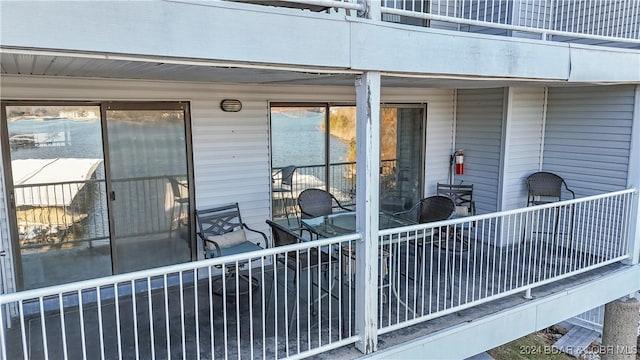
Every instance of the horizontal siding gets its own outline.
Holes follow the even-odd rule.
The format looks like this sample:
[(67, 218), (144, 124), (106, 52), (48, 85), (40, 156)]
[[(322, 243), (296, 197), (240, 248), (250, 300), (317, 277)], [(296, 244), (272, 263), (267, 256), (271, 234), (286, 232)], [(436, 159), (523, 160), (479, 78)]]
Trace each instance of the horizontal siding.
[(626, 188), (627, 179), (634, 105), (634, 86), (611, 86), (606, 87), (570, 88), (553, 88), (549, 90), (549, 96), (545, 140), (543, 170), (556, 173), (564, 178), (577, 196), (586, 196)]
[(455, 145), (456, 149), (463, 149), (465, 154), (464, 175), (455, 175), (455, 183), (474, 184), (474, 198), (476, 202), (477, 212), (481, 214), (496, 211), (498, 206), (498, 181), (500, 165), (504, 91), (501, 87), (496, 89), (459, 90), (457, 102), (456, 138)]
[(505, 150), (506, 164), (504, 176), (502, 210), (509, 210), (526, 206), (527, 198), (527, 191), (525, 183), (526, 177), (540, 168), (540, 155), (542, 138), (544, 111), (544, 88), (521, 88), (512, 88), (510, 101), (511, 105), (509, 123), (510, 129), (509, 133), (508, 146)]
[[(196, 201), (196, 208), (204, 208), (231, 202), (239, 202), (244, 220), (253, 228), (269, 233), (265, 221), (271, 215), (270, 187), (271, 183), (268, 110), (269, 102), (320, 102), (355, 103), (355, 87), (211, 84), (183, 82), (54, 78), (9, 76), (3, 77), (2, 90), (3, 99), (30, 100), (107, 100), (190, 101)], [(453, 108), (452, 89), (385, 88), (382, 92), (382, 101), (386, 103), (427, 103), (427, 138), (426, 187), (435, 189), (435, 183), (447, 180), (448, 156), (451, 150)], [(235, 98), (242, 101), (243, 107), (239, 113), (224, 113), (219, 108), (219, 101), (225, 98)], [(2, 217), (0, 225), (6, 227), (7, 219)]]

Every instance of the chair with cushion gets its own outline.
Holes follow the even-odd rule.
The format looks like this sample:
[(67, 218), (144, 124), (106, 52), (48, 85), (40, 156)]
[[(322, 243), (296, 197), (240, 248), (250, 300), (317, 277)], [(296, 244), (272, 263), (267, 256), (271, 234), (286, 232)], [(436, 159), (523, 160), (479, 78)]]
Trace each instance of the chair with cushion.
[(453, 200), (456, 206), (455, 212), (456, 216), (470, 216), (475, 215), (476, 211), (475, 202), (473, 199), (473, 184), (449, 184), (437, 183), (437, 195), (447, 196)]
[[(284, 213), (287, 219), (287, 223), (289, 224), (288, 199), (294, 200), (293, 191), (293, 177), (297, 166), (290, 165), (283, 168), (275, 172), (272, 180), (273, 184), (272, 191), (274, 195), (274, 200), (279, 200), (281, 204)], [(285, 197), (285, 193), (289, 195), (288, 197)]]
[[(277, 258), (278, 262), (287, 266), (289, 269), (294, 271), (294, 282), (298, 285), (298, 276), (301, 272), (313, 270), (317, 271), (321, 270), (326, 274), (330, 266), (338, 264), (337, 259), (333, 256), (326, 252), (314, 247), (307, 250), (291, 251), (284, 254), (279, 254)], [(266, 222), (272, 229), (273, 243), (275, 247), (296, 244), (305, 241), (302, 237), (285, 227), (267, 219)], [(317, 300), (313, 294), (314, 290), (318, 285), (314, 282), (318, 279), (317, 275), (311, 275), (310, 278), (313, 286), (311, 286), (311, 295), (314, 302), (313, 307), (313, 313), (316, 314), (315, 304)], [(292, 310), (290, 318), (290, 329), (293, 322), (293, 314), (298, 304), (298, 298), (297, 296), (295, 306)], [(268, 297), (270, 302), (272, 296)], [(268, 308), (271, 308), (269, 303)]]
[[(547, 172), (535, 172), (527, 177), (526, 184), (528, 193), (527, 206), (532, 206), (546, 204), (556, 202), (562, 200), (563, 188), (570, 195), (572, 199), (575, 199), (575, 193), (568, 186), (565, 180), (561, 177), (553, 173)], [(560, 211), (559, 209), (555, 212), (554, 231), (553, 229), (554, 241), (557, 240), (558, 232)], [(571, 207), (571, 219), (569, 225), (569, 232), (570, 240), (572, 235), (573, 215), (573, 207)]]
[[(261, 250), (260, 243), (255, 243), (247, 240), (247, 231), (259, 234), (264, 241), (264, 246), (268, 247), (267, 236), (262, 232), (252, 229), (242, 220), (238, 203), (195, 211), (198, 228), (197, 236), (202, 240), (205, 258), (212, 258), (232, 255)], [(226, 289), (234, 289), (236, 276), (241, 279), (249, 285), (245, 290), (239, 289), (227, 290), (227, 294), (231, 295), (237, 292), (242, 294), (254, 289), (259, 285), (257, 279), (251, 278), (238, 272), (249, 260), (226, 265), (226, 272), (224, 280)], [(222, 285), (214, 291), (218, 294), (222, 293)]]

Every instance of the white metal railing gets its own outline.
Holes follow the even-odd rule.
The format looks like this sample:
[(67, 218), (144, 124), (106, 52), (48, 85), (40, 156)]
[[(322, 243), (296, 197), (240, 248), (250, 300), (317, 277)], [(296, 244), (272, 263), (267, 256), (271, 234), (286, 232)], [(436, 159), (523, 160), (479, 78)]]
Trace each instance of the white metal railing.
[[(362, 295), (355, 292), (355, 280), (362, 281), (357, 272), (355, 249), (359, 235), (354, 234), (219, 258), (141, 271), (4, 295), (0, 295), (0, 359), (139, 358), (299, 358), (315, 355), (345, 345), (366, 341), (358, 331), (364, 325), (357, 322), (356, 309)], [(595, 196), (521, 209), (380, 231), (377, 284), (377, 333), (382, 334), (520, 292), (528, 294), (533, 288), (630, 258), (629, 228), (637, 190), (631, 189)], [(254, 281), (259, 286), (253, 291), (234, 291), (248, 289)], [(243, 275), (226, 278), (234, 273)]]
[(630, 258), (629, 230), (632, 199), (636, 191), (632, 189), (539, 206), (415, 226), (408, 228), (384, 230), (380, 232), (380, 241), (385, 244), (385, 252), (392, 254), (387, 261), (391, 286), (381, 290), (380, 296), (388, 301), (381, 306), (378, 321), (381, 334), (456, 311), (520, 292), (530, 293), (533, 288)]
[[(355, 274), (354, 263), (340, 253), (354, 249), (357, 234), (268, 249), (255, 252), (165, 267), (10, 294), (0, 295), (0, 359), (45, 359), (178, 358), (188, 359), (241, 357), (270, 359), (306, 357), (357, 341), (353, 312), (355, 297), (351, 285), (352, 277), (342, 273)], [(246, 291), (252, 282), (244, 282), (248, 278), (260, 285), (255, 291)], [(232, 272), (239, 272), (242, 276), (227, 277)]]
[(540, 34), (544, 40), (547, 35), (555, 35), (588, 39), (640, 43), (640, 3), (636, 1), (622, 0), (595, 0), (585, 1), (563, 0), (431, 0), (427, 1), (387, 0), (382, 2), (382, 13), (454, 24), (459, 26), (458, 30), (474, 32), (485, 32), (489, 28), (520, 31)]
[(543, 39), (556, 35), (560, 40), (587, 39), (609, 42), (620, 42), (640, 44), (640, 2), (633, 0), (368, 0), (364, 1), (350, 0), (339, 1), (329, 0), (285, 0), (302, 8), (313, 6), (317, 9), (341, 9), (351, 16), (364, 16), (376, 19), (381, 16), (370, 13), (379, 8), (373, 3), (381, 4), (380, 10), (383, 21), (387, 21), (469, 32), (476, 32), (510, 36), (512, 31), (537, 34)]

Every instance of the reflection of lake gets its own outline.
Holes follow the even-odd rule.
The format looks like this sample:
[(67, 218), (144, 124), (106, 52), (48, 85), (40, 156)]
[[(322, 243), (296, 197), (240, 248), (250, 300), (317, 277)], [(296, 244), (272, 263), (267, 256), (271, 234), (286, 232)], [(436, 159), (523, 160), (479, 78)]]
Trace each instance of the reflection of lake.
[[(290, 117), (273, 111), (271, 115), (272, 153), (272, 161), (273, 167), (281, 167), (289, 165), (303, 166), (306, 165), (321, 165), (325, 163), (325, 135), (321, 127), (324, 120), (324, 114), (312, 112), (303, 112), (300, 117)], [(330, 154), (332, 162), (345, 161), (348, 150), (348, 145), (343, 141), (333, 137), (331, 141)]]

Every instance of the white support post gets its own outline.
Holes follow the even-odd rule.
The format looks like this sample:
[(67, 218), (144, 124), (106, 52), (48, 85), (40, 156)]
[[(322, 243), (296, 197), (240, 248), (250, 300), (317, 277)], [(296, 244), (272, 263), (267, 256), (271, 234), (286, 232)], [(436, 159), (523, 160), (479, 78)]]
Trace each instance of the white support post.
[[(635, 88), (635, 102), (634, 106), (632, 130), (631, 145), (629, 160), (627, 187), (632, 188), (640, 189), (640, 84)], [(629, 230), (629, 252), (631, 256), (629, 262), (632, 264), (638, 264), (640, 260), (640, 194), (636, 193), (632, 198), (633, 203), (631, 207)]]
[(356, 327), (361, 339), (355, 346), (366, 355), (377, 350), (378, 277), (379, 180), (380, 138), (380, 72), (367, 72), (356, 78), (357, 123), (356, 130), (357, 142), (356, 173), (356, 228), (361, 237), (356, 246)]

